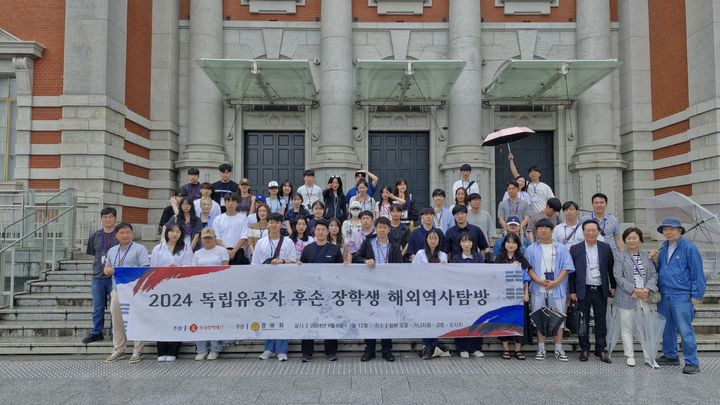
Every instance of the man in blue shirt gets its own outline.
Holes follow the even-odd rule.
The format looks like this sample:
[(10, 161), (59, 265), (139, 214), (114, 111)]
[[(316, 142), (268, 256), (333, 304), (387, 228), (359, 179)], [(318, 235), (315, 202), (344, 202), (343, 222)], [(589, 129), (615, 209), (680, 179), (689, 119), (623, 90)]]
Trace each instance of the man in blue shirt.
[(453, 257), (462, 251), (459, 242), (463, 233), (469, 233), (480, 252), (484, 252), (489, 247), (485, 236), (480, 228), (467, 222), (467, 207), (462, 205), (457, 205), (451, 210), (456, 223), (456, 225), (447, 230), (445, 237), (443, 251), (447, 253), (449, 257)]
[(658, 306), (658, 312), (666, 318), (662, 347), (663, 355), (656, 360), (659, 365), (679, 365), (677, 337), (678, 331), (681, 335), (684, 360), (683, 374), (696, 374), (700, 372), (695, 334), (692, 324), (694, 313), (694, 305), (699, 304), (705, 292), (706, 283), (701, 255), (695, 245), (681, 236), (686, 232), (679, 219), (672, 217), (667, 217), (657, 229), (666, 239), (659, 252), (655, 251), (650, 257), (656, 262), (659, 278), (658, 284), (661, 294), (661, 300)]
[[(511, 216), (507, 218), (506, 223), (507, 233), (514, 233), (520, 235), (520, 225), (521, 221), (518, 216)], [(501, 252), (502, 245), (505, 239), (504, 234), (503, 237), (496, 240), (493, 246), (493, 256), (498, 257)], [(520, 252), (524, 254), (524, 250), (532, 244), (530, 242), (525, 236), (521, 236), (522, 244), (519, 248)]]
[(358, 193), (357, 186), (358, 182), (362, 179), (366, 180), (368, 184), (368, 189), (367, 193), (370, 197), (374, 197), (374, 196), (379, 178), (368, 170), (359, 170), (355, 172), (355, 177), (354, 186), (347, 191), (345, 195), (345, 200), (346, 204), (350, 204), (350, 199)]

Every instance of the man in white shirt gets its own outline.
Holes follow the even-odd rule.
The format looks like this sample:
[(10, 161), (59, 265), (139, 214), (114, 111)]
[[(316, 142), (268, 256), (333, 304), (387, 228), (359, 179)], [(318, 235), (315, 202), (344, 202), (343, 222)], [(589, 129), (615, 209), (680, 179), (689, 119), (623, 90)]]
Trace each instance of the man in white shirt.
[(564, 214), (565, 221), (554, 228), (552, 237), (554, 241), (565, 246), (569, 250), (571, 246), (584, 241), (584, 237), (578, 217), (580, 213), (578, 204), (573, 201), (567, 201), (562, 206), (562, 210)]
[(268, 218), (268, 235), (258, 240), (256, 244), (252, 260), (252, 264), (278, 264), (293, 263), (296, 255), (294, 242), (290, 238), (281, 235), (280, 230), (283, 220), (283, 216), (278, 213), (272, 213)]
[(494, 236), (496, 232), (495, 221), (489, 212), (481, 209), (481, 194), (473, 193), (468, 196), (469, 210), (467, 216), (467, 222), (480, 228), (486, 237), (489, 246), (492, 246), (494, 242)]
[[(530, 178), (530, 182), (527, 187), (527, 194), (529, 198), (530, 210), (530, 214), (541, 212), (545, 207), (548, 199), (555, 197), (551, 188), (546, 184), (540, 181), (541, 171), (538, 166), (531, 166), (528, 170), (528, 177)], [(510, 169), (514, 178), (518, 177), (519, 173), (515, 164), (513, 155), (509, 153), (508, 157), (510, 164)]]
[(297, 191), (303, 198), (303, 204), (308, 211), (310, 211), (313, 203), (316, 201), (323, 201), (322, 192), (323, 190), (318, 186), (314, 184), (314, 170), (305, 170), (303, 176), (304, 181), (304, 185), (300, 186)]
[(456, 181), (453, 186), (453, 197), (457, 189), (462, 187), (466, 190), (466, 194), (470, 194), (475, 193), (479, 194), (480, 192), (479, 187), (476, 181), (470, 179), (471, 172), (472, 168), (469, 164), (463, 164), (460, 169), (461, 179)]
[(236, 210), (240, 197), (237, 193), (232, 193), (225, 198), (226, 212), (215, 219), (213, 225), (218, 236), (219, 244), (223, 246), (227, 249), (231, 265), (249, 264), (247, 259), (244, 253), (243, 248), (247, 242), (248, 224), (247, 218), (244, 214), (239, 214)]

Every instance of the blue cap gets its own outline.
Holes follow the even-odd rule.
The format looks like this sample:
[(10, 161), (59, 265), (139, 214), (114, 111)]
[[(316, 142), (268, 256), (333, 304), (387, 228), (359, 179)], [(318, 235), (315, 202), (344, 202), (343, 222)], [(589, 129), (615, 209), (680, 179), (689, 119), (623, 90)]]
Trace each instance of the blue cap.
[(521, 221), (519, 217), (517, 216), (508, 216), (506, 220), (506, 225), (514, 224), (519, 226), (521, 223)]
[(657, 230), (659, 233), (663, 233), (663, 228), (666, 227), (680, 228), (681, 230), (681, 234), (684, 234), (686, 231), (684, 227), (682, 226), (681, 222), (678, 218), (672, 217), (668, 217), (666, 218), (665, 218), (660, 226), (658, 226)]
[(266, 200), (266, 198), (262, 196), (256, 196), (255, 200), (257, 201), (255, 202), (265, 202)]

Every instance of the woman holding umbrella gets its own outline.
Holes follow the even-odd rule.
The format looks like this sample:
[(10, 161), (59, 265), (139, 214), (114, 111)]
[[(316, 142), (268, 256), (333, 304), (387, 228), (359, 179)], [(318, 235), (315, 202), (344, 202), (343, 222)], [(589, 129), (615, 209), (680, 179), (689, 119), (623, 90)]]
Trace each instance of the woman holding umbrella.
[[(635, 227), (629, 227), (622, 234), (623, 241), (626, 245), (626, 250), (621, 253), (615, 262), (613, 271), (617, 284), (615, 303), (620, 310), (621, 333), (626, 364), (631, 367), (635, 366), (633, 343), (633, 328), (635, 321), (635, 313), (642, 308), (647, 311), (649, 307), (648, 299), (650, 295), (658, 292), (657, 281), (657, 272), (647, 253), (640, 251), (640, 246), (644, 242), (642, 231)], [(644, 357), (644, 362), (655, 369), (659, 367), (655, 361), (655, 353), (658, 348), (649, 348), (643, 347)]]

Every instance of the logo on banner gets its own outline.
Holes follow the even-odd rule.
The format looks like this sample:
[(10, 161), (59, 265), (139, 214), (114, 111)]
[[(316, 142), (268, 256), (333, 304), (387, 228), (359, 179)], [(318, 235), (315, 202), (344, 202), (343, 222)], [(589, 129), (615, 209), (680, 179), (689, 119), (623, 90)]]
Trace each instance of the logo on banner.
[(253, 322), (251, 325), (251, 329), (252, 331), (256, 331), (260, 330), (261, 326), (262, 325), (258, 322)]
[(194, 333), (195, 332), (198, 330), (198, 326), (196, 324), (192, 324), (189, 326), (189, 330)]

